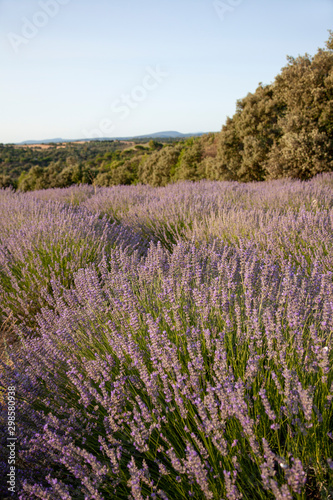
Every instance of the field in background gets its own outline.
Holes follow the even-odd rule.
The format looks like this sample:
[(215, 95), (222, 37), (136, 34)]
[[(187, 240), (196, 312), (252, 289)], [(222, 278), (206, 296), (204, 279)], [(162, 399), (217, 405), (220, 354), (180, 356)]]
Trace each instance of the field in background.
[[(68, 146), (80, 144), (85, 144), (91, 142), (91, 141), (86, 140), (88, 141), (76, 141), (57, 143), (51, 143), (43, 144), (45, 143), (35, 144), (21, 144), (15, 145), (12, 147), (17, 148), (21, 148), (26, 149), (24, 148), (37, 149), (48, 149), (53, 148), (57, 149), (62, 148), (66, 148), (66, 146)], [(123, 144), (127, 144), (133, 146), (136, 144), (132, 141), (125, 141), (119, 140), (118, 143)]]

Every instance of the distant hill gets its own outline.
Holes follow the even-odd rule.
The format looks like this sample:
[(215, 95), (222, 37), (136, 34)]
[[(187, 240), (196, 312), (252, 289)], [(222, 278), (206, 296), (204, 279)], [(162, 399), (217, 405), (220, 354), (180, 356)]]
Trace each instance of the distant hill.
[(169, 131), (165, 132), (161, 132), (133, 137), (133, 139), (158, 138), (179, 138), (179, 139), (188, 137), (201, 136), (205, 133), (201, 133), (203, 132), (197, 133), (183, 134), (176, 131)]
[(165, 139), (172, 138), (179, 139), (191, 137), (198, 137), (203, 135), (203, 132), (197, 133), (193, 133), (185, 134), (175, 131), (164, 131), (155, 133), (142, 135), (138, 136), (118, 137), (89, 138), (70, 139), (64, 139), (60, 138), (40, 140), (29, 140), (18, 143), (15, 144), (18, 145), (45, 144), (56, 143), (74, 142), (83, 141), (92, 141), (115, 140), (122, 140), (145, 139), (157, 139), (155, 138)]
[(38, 141), (34, 140), (29, 140), (18, 143), (14, 143), (17, 145), (21, 145), (40, 144), (47, 144), (52, 143), (69, 142), (61, 138), (56, 138), (54, 139), (50, 139)]

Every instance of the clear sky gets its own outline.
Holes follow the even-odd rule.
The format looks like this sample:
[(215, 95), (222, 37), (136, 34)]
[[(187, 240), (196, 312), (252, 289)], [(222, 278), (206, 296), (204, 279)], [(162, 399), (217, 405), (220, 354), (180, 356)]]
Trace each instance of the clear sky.
[(333, 0), (56, 0), (0, 0), (0, 142), (4, 143), (55, 138), (71, 139), (104, 136), (130, 136), (169, 130), (187, 133), (219, 131), (228, 116), (233, 116), (236, 100), (255, 90), (259, 82), (270, 83), (286, 62), (286, 55), (313, 54), (328, 40), (328, 29), (333, 29)]

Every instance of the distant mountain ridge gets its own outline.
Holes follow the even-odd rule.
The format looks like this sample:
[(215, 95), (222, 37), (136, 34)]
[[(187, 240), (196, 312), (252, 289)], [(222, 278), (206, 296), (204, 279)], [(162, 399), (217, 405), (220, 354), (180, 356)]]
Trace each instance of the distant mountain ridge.
[(92, 141), (115, 140), (122, 140), (145, 139), (156, 139), (158, 138), (163, 139), (172, 138), (179, 139), (191, 137), (198, 137), (204, 135), (204, 132), (195, 133), (191, 133), (185, 134), (175, 131), (164, 131), (155, 133), (142, 135), (138, 136), (118, 137), (89, 138), (69, 139), (56, 138), (52, 139), (38, 140), (29, 140), (17, 143), (14, 144), (19, 145), (43, 144), (71, 142), (84, 141)]

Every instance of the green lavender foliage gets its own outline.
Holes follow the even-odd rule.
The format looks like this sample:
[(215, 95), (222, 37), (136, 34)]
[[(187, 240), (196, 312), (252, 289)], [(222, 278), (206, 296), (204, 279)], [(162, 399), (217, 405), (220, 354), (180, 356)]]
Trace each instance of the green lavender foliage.
[[(307, 182), (281, 180), (243, 185), (236, 182), (186, 182), (159, 188), (138, 185), (95, 189), (89, 186), (17, 194), (8, 189), (0, 191), (1, 225), (1, 312), (4, 319), (13, 317), (21, 348), (15, 353), (9, 349), (10, 364), (1, 363), (0, 387), (5, 399), (6, 387), (16, 385), (19, 448), (17, 478), (21, 498), (108, 498), (207, 499), (328, 498), (332, 495), (333, 440), (332, 309), (333, 297), (332, 176), (324, 173)], [(6, 404), (2, 398), (0, 428), (1, 457), (6, 457)], [(8, 463), (2, 458), (1, 473), (5, 478)]]

